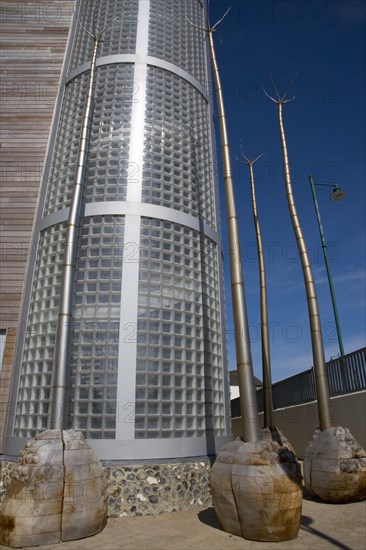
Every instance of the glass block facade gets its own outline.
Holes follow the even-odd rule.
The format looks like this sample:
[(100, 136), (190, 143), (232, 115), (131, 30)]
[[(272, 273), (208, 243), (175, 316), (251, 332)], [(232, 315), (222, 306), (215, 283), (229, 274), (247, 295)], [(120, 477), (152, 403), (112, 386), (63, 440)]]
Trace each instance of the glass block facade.
[[(93, 202), (109, 200), (126, 200), (126, 193), (129, 174), (129, 142), (133, 99), (132, 94), (134, 73), (132, 64), (111, 64), (101, 67), (96, 74), (95, 98), (92, 125), (90, 136), (87, 169), (84, 184), (84, 194), (85, 202)], [(79, 78), (73, 79), (66, 88), (55, 150), (50, 167), (49, 180), (44, 208), (44, 216), (70, 206), (73, 185), (75, 174), (87, 79), (87, 74), (81, 74)]]
[(178, 437), (204, 436), (207, 430), (205, 405), (211, 407), (214, 419), (214, 431), (221, 434), (224, 429), (224, 392), (222, 374), (222, 350), (217, 257), (215, 247), (209, 239), (184, 226), (160, 220), (142, 219), (141, 229), (138, 307), (136, 381), (136, 416), (135, 433), (137, 438)]
[(185, 80), (167, 71), (153, 67), (148, 67), (145, 124), (143, 180), (142, 201), (172, 208), (202, 219), (212, 226), (216, 228), (214, 183), (212, 171), (212, 154), (208, 140), (209, 116), (206, 100), (199, 91)]
[(71, 340), (68, 351), (67, 428), (80, 429), (91, 442), (101, 458), (135, 460), (200, 456), (215, 452), (229, 434), (229, 419), (225, 324), (216, 163), (212, 109), (208, 86), (210, 78), (207, 46), (200, 30), (189, 24), (187, 18), (202, 26), (206, 19), (206, 4), (200, 0), (81, 0), (77, 2), (77, 16), (71, 29), (42, 184), (33, 239), (35, 253), (31, 259), (22, 313), (23, 336), (19, 340), (13, 389), (16, 411), (7, 429), (7, 452), (12, 453), (22, 442), (48, 426), (52, 395), (53, 354), (58, 333), (57, 323), (66, 229), (73, 190), (85, 97), (93, 41), (82, 28), (99, 33), (108, 26), (98, 52), (92, 115), (73, 276)]
[(70, 356), (69, 415), (69, 427), (83, 431), (84, 435), (89, 438), (115, 438), (117, 401), (118, 353), (119, 335), (119, 322), (121, 303), (121, 287), (123, 259), (124, 217), (95, 216), (82, 219), (80, 227), (74, 285), (74, 306), (73, 315), (74, 321)]
[(23, 346), (22, 368), (20, 373), (17, 403), (17, 414), (16, 435), (24, 436), (47, 428), (50, 397), (53, 358), (58, 314), (58, 302), (60, 287), (63, 257), (63, 248), (62, 243), (65, 237), (66, 225), (63, 223), (54, 225), (44, 230), (40, 236), (33, 280), (27, 324)]

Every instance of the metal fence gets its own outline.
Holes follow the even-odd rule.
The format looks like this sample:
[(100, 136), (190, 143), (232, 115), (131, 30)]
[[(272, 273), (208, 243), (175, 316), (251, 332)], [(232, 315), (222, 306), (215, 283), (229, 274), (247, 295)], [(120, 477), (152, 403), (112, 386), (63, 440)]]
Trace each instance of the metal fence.
[[(326, 363), (329, 385), (330, 397), (360, 391), (366, 389), (366, 348), (354, 352)], [(299, 374), (273, 384), (272, 388), (274, 409), (282, 408), (288, 406), (312, 401), (316, 400), (316, 393), (314, 375), (314, 370), (312, 368)], [(240, 406), (239, 397), (231, 401), (231, 409), (232, 417), (236, 417), (240, 416)], [(259, 389), (257, 392), (258, 412), (263, 412), (263, 389)]]

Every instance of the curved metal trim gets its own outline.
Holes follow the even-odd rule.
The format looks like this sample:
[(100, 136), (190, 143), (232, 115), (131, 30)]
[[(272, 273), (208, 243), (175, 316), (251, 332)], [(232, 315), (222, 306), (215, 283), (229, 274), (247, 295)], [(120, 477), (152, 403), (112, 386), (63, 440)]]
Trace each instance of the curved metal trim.
[[(220, 246), (221, 240), (217, 232), (210, 226), (201, 219), (195, 217), (170, 208), (144, 203), (124, 201), (107, 201), (105, 202), (94, 202), (85, 204), (84, 207), (83, 217), (106, 215), (114, 215), (118, 216), (129, 215), (138, 215), (144, 217), (159, 219), (186, 226), (203, 234)], [(69, 208), (66, 208), (53, 213), (42, 219), (38, 227), (40, 231), (56, 224), (67, 220), (68, 216)]]
[[(86, 439), (96, 453), (100, 460), (119, 460), (122, 456), (124, 460), (132, 460), (145, 462), (149, 460), (165, 460), (194, 457), (199, 457), (216, 454), (220, 448), (232, 439), (232, 435), (224, 435), (213, 437), (204, 437), (157, 439), (135, 439), (131, 440), (113, 439)], [(8, 437), (5, 442), (6, 452), (10, 456), (17, 456), (30, 438), (24, 438)]]
[(69, 212), (69, 208), (65, 208), (58, 210), (39, 220), (36, 227), (36, 232), (41, 232), (50, 227), (54, 225), (62, 223), (68, 219)]
[[(96, 67), (119, 63), (142, 63), (169, 71), (184, 79), (196, 88), (201, 94), (208, 103), (209, 101), (209, 95), (208, 93), (200, 82), (186, 71), (171, 63), (155, 57), (147, 55), (135, 54), (116, 54), (97, 58)], [(90, 63), (88, 62), (72, 70), (64, 80), (62, 84), (66, 85), (76, 77), (90, 69)]]

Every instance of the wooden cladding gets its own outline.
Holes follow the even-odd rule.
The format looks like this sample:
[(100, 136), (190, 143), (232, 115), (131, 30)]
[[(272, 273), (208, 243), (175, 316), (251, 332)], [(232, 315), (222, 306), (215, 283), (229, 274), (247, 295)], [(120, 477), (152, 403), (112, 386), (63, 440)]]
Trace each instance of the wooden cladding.
[(40, 1), (34, 2), (14, 0), (0, 3), (0, 18), (2, 27), (1, 50), (1, 76), (0, 93), (1, 101), (0, 180), (1, 184), (0, 201), (0, 329), (17, 324), (26, 264), (30, 249), (30, 239), (51, 122), (68, 33), (75, 2), (71, 1)]
[(2, 369), (0, 375), (0, 454), (6, 415), (12, 414), (9, 394), (19, 311), (23, 288), (25, 271), (28, 258), (31, 253), (30, 240), (52, 117), (72, 14), (75, 5), (75, 1), (40, 1), (34, 2), (15, 0), (0, 2), (0, 21), (2, 29), (1, 42), (0, 118), (1, 122), (0, 151), (0, 329), (6, 329), (6, 343)]

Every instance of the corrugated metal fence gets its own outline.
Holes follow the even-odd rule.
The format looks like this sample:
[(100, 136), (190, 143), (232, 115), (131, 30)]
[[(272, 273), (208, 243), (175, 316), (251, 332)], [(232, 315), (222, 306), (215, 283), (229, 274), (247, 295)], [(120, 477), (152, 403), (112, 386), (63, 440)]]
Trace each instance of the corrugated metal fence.
[[(356, 392), (366, 389), (366, 347), (352, 353), (328, 362), (326, 365), (328, 375), (329, 387), (331, 397), (338, 395)], [(274, 409), (282, 408), (288, 406), (312, 401), (316, 400), (316, 394), (313, 368), (272, 385)], [(231, 400), (231, 411), (234, 418), (240, 416), (240, 407), (239, 398)], [(257, 391), (258, 409), (259, 413), (263, 411), (263, 389)]]

